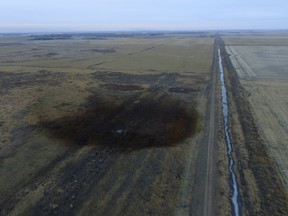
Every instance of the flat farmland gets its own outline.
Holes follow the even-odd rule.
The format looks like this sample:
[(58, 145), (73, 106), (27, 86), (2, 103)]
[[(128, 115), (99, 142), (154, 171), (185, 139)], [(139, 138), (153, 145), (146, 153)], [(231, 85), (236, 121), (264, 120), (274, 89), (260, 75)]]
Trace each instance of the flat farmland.
[(288, 47), (287, 45), (288, 41), (287, 37), (263, 39), (262, 37), (252, 39), (256, 42), (252, 46), (251, 39), (235, 40), (227, 38), (226, 49), (240, 79), (242, 85), (248, 93), (248, 99), (251, 104), (253, 109), (253, 113), (256, 117), (256, 123), (260, 133), (269, 151), (281, 174), (285, 189), (288, 191), (288, 160), (287, 156), (288, 148), (287, 144), (288, 142), (288, 87), (287, 80), (288, 82)]
[(205, 139), (209, 98), (211, 86), (211, 73), (214, 49), (214, 38), (191, 35), (177, 35), (169, 34), (160, 36), (100, 36), (73, 35), (67, 39), (63, 35), (12, 36), (0, 38), (0, 209), (0, 215), (180, 215), (201, 212), (203, 206), (194, 204), (201, 202), (203, 176), (199, 170), (205, 169), (205, 157), (200, 157), (201, 151), (206, 149)]
[(186, 72), (205, 73), (210, 70), (211, 62), (211, 56), (207, 56), (207, 53), (211, 53), (211, 39), (205, 38), (192, 39), (187, 37), (179, 39), (168, 37), (166, 38), (157, 38), (153, 39), (149, 38), (121, 38), (123, 39), (108, 38), (104, 40), (92, 40), (87, 39), (83, 40), (78, 39), (70, 40), (58, 40), (48, 41), (36, 40), (18, 44), (11, 45), (11, 42), (7, 42), (9, 48), (2, 42), (1, 49), (1, 65), (5, 70), (20, 71), (26, 68), (35, 71), (42, 68), (66, 72), (69, 68), (72, 72), (80, 69), (83, 71), (92, 71), (96, 69), (113, 70), (124, 71), (133, 73), (138, 72), (156, 71), (165, 72)]
[(226, 48), (228, 53), (231, 55), (231, 59), (237, 70), (238, 75), (243, 79), (251, 79), (255, 78), (258, 80), (264, 80), (279, 79), (277, 80), (287, 79), (288, 53), (288, 46), (227, 46)]

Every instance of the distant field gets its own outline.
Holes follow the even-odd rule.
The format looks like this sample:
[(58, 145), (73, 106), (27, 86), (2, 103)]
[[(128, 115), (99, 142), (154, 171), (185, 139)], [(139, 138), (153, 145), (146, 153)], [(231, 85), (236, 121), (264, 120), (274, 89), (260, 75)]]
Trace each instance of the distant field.
[(168, 72), (185, 72), (204, 73), (211, 68), (211, 53), (213, 40), (206, 38), (187, 38), (179, 39), (169, 37), (165, 38), (108, 38), (104, 40), (98, 40), (76, 39), (66, 40), (40, 41), (29, 40), (18, 42), (19, 39), (14, 42), (0, 43), (0, 61), (2, 70), (7, 71), (21, 71), (46, 69), (66, 72), (69, 70), (76, 72), (78, 70), (89, 72), (95, 70), (113, 70), (129, 72), (145, 72), (149, 71)]
[(270, 31), (264, 32), (258, 31), (260, 32), (254, 31), (256, 32), (250, 31), (252, 32), (239, 32), (229, 33), (223, 34), (223, 38), (227, 46), (288, 46), (288, 42), (287, 38), (288, 36), (288, 32), (286, 31), (276, 31), (268, 32)]
[(288, 46), (226, 46), (227, 53), (231, 55), (231, 59), (234, 65), (237, 69), (237, 72), (240, 77), (244, 79), (250, 79), (254, 78), (263, 80), (268, 79), (268, 80), (273, 79), (287, 79), (288, 77), (287, 73), (288, 63)]
[(288, 46), (287, 35), (285, 38), (284, 36), (282, 37), (277, 38), (269, 37), (251, 37), (248, 36), (244, 37), (229, 37), (225, 38), (224, 36), (225, 44), (228, 46)]
[(238, 39), (236, 40), (228, 38), (226, 40), (226, 49), (239, 76), (242, 84), (249, 93), (249, 97), (248, 98), (251, 103), (254, 110), (261, 135), (263, 137), (268, 148), (279, 169), (285, 183), (286, 190), (288, 187), (288, 160), (287, 156), (288, 148), (287, 144), (288, 140), (288, 86), (287, 82), (288, 78), (288, 46), (288, 39), (265, 39), (261, 38), (247, 41), (247, 39)]

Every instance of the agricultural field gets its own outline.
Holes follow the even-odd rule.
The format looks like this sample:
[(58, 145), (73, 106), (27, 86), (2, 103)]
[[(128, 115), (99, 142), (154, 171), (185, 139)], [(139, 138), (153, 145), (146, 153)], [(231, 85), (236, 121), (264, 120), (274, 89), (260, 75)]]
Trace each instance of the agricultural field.
[(0, 38), (0, 204), (0, 215), (175, 215), (196, 214), (202, 211), (203, 177), (200, 171), (204, 169), (207, 127), (208, 100), (211, 88), (211, 74), (214, 50), (214, 38), (207, 34), (206, 37), (186, 34), (165, 34), (156, 36), (136, 35), (132, 36), (74, 35), (67, 37), (62, 35), (42, 36), (24, 35), (4, 36)]
[(288, 141), (288, 83), (288, 44), (287, 33), (276, 35), (269, 34), (256, 37), (243, 37), (233, 38), (225, 37), (226, 50), (235, 69), (242, 85), (247, 92), (247, 98), (251, 105), (253, 110), (253, 114), (256, 118), (256, 124), (260, 133), (261, 137), (264, 141), (270, 155), (277, 166), (281, 176), (284, 190), (288, 191), (288, 161), (287, 157), (288, 147), (287, 145)]
[[(227, 169), (228, 165), (227, 146), (225, 139), (223, 125), (223, 119), (218, 118), (217, 154), (218, 180), (218, 215), (231, 215), (233, 210), (239, 210), (239, 215), (286, 215), (288, 211), (287, 200), (288, 202), (287, 178), (285, 172), (287, 161), (285, 157), (287, 150), (285, 143), (287, 143), (287, 127), (285, 127), (287, 103), (287, 77), (285, 71), (287, 55), (287, 50), (285, 46), (275, 45), (281, 40), (287, 39), (287, 34), (276, 32), (262, 32), (245, 31), (239, 32), (217, 34), (215, 43), (221, 55), (228, 105), (229, 111), (228, 130), (230, 137), (233, 162), (233, 167), (236, 177), (236, 182), (235, 186), (238, 190), (235, 204), (229, 205), (232, 199), (231, 176)], [(217, 101), (222, 100), (223, 96), (216, 94)], [(220, 92), (219, 77), (216, 92)], [(217, 110), (221, 110), (221, 105), (216, 103)]]
[(288, 141), (288, 83), (288, 46), (273, 46), (268, 43), (266, 46), (245, 46), (244, 44), (241, 46), (227, 46), (226, 48), (234, 65), (244, 87), (249, 93), (249, 100), (253, 107), (261, 134), (265, 141), (282, 175), (287, 191), (288, 189), (288, 161), (287, 157), (288, 147), (287, 145)]

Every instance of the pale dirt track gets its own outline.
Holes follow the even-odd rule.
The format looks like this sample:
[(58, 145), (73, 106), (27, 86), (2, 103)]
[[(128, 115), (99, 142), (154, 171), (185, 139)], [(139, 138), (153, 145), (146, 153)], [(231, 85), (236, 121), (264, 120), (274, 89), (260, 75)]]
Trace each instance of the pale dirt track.
[(217, 54), (216, 55), (217, 45), (217, 39), (215, 40), (214, 51), (214, 60), (213, 65), (211, 87), (209, 109), (209, 127), (208, 131), (209, 131), (207, 147), (207, 157), (206, 176), (206, 180), (203, 206), (204, 207), (203, 214), (205, 216), (210, 216), (215, 214), (214, 210), (215, 204), (214, 196), (215, 178), (214, 173), (215, 161), (214, 157), (215, 153), (214, 154), (215, 146), (215, 120), (216, 98), (215, 96), (216, 92), (216, 77), (218, 73)]

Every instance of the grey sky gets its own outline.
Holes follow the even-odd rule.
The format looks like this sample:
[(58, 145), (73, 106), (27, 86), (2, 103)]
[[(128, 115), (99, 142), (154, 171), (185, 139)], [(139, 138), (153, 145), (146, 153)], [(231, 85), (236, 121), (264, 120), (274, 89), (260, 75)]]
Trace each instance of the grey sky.
[(35, 0), (14, 0), (4, 1), (0, 3), (1, 8), (0, 19), (0, 32), (15, 31), (74, 31), (121, 30), (175, 30), (244, 29), (288, 29), (288, 0), (221, 0), (126, 0), (51, 0), (47, 1)]

